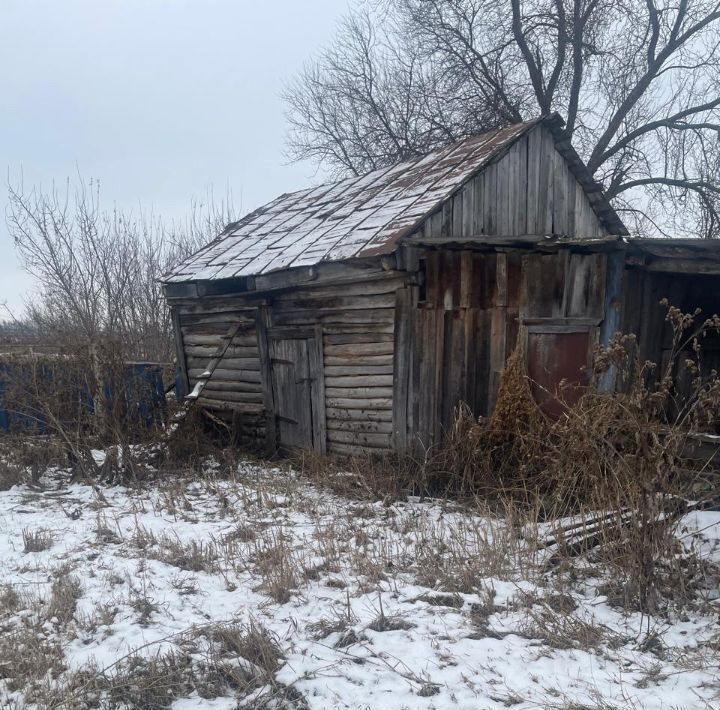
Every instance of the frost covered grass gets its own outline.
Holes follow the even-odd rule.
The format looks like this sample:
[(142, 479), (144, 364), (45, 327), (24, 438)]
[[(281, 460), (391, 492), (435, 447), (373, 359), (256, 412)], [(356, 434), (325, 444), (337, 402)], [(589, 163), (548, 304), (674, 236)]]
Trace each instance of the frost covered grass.
[(548, 553), (538, 542), (550, 525), (519, 517), (510, 509), (500, 517), (478, 504), (462, 506), (445, 501), (344, 496), (317, 486), (291, 469), (246, 461), (221, 465), (209, 459), (201, 472), (165, 474), (139, 487), (103, 487), (73, 483), (66, 471), (52, 467), (28, 484), (17, 478), (0, 495), (0, 707), (83, 708), (482, 708), (712, 708), (720, 703), (720, 654), (719, 613), (720, 513), (697, 512), (683, 518), (678, 528), (678, 555), (704, 570), (680, 599), (670, 599), (654, 617), (623, 604), (623, 595), (598, 554), (548, 565)]

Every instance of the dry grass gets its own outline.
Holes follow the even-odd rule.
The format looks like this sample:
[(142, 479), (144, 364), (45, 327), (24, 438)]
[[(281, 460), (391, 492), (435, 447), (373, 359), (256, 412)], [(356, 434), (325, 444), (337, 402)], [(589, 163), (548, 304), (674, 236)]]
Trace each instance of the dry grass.
[(77, 601), (81, 598), (83, 591), (81, 582), (76, 576), (69, 574), (64, 571), (60, 571), (58, 576), (52, 581), (50, 597), (46, 607), (46, 615), (48, 619), (56, 619), (59, 623), (66, 624), (74, 617)]
[(183, 570), (194, 572), (211, 572), (215, 570), (219, 556), (215, 545), (201, 540), (192, 540), (186, 543), (170, 536), (164, 536), (159, 539), (159, 550), (151, 552), (151, 557)]
[(302, 561), (290, 545), (288, 536), (280, 529), (273, 528), (263, 532), (260, 539), (255, 542), (255, 550), (251, 557), (253, 563), (262, 580), (260, 589), (278, 603), (286, 603), (291, 598), (294, 591), (298, 589), (303, 575), (303, 568)]
[(28, 478), (25, 467), (22, 466), (4, 457), (0, 458), (0, 491), (10, 490), (14, 485), (20, 485), (26, 482)]
[(64, 655), (60, 644), (57, 640), (49, 639), (43, 628), (22, 624), (0, 635), (0, 675), (11, 691), (23, 690), (30, 700), (47, 686), (48, 680), (57, 679), (65, 669)]
[(25, 553), (33, 553), (46, 551), (51, 548), (54, 542), (54, 537), (51, 532), (43, 528), (40, 528), (35, 530), (23, 529), (22, 534), (23, 542), (23, 546)]

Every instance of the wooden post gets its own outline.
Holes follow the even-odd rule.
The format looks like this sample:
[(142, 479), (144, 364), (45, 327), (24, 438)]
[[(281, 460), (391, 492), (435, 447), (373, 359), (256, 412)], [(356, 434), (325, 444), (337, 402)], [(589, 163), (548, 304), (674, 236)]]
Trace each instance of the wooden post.
[(268, 339), (268, 329), (270, 322), (269, 306), (262, 306), (257, 310), (256, 323), (257, 338), (260, 363), (260, 370), (263, 399), (266, 421), (266, 439), (265, 444), (266, 452), (271, 455), (277, 450), (277, 425), (274, 408), (270, 354)]
[[(625, 271), (625, 250), (619, 250), (609, 253), (607, 262), (605, 295), (603, 311), (603, 320), (600, 330), (599, 340), (602, 347), (606, 347), (615, 333), (621, 330), (621, 306), (622, 300), (623, 278)], [(615, 366), (611, 366), (607, 371), (600, 376), (598, 384), (599, 390), (605, 392), (615, 391), (617, 371)]]
[(177, 380), (179, 384), (178, 400), (181, 401), (190, 392), (187, 369), (187, 365), (181, 328), (179, 313), (177, 307), (171, 307), (171, 313), (174, 335), (177, 364)]
[(323, 341), (323, 326), (319, 322), (315, 327), (315, 337), (308, 340), (308, 353), (311, 382), (311, 400), (313, 424), (313, 447), (319, 454), (326, 454), (327, 441), (325, 395), (325, 383)]

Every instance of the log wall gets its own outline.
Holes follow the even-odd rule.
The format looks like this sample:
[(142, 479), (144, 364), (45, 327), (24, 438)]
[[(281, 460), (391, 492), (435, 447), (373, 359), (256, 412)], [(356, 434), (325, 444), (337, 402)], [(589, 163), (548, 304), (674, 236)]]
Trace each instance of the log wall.
[[(187, 374), (188, 386), (191, 390), (204, 371), (228, 329), (240, 318), (247, 326), (234, 339), (202, 393), (198, 403), (239, 426), (242, 442), (263, 448), (281, 443), (273, 439), (272, 366), (268, 354), (267, 337), (312, 337), (321, 339), (322, 361), (311, 376), (323, 379), (324, 428), (325, 448), (329, 453), (350, 454), (368, 450), (383, 451), (392, 450), (392, 410), (396, 292), (413, 279), (412, 275), (396, 270), (388, 260), (375, 259), (345, 267), (335, 263), (308, 273), (306, 282), (281, 287), (283, 281), (265, 278), (263, 290), (227, 296), (209, 296), (192, 299), (170, 299), (174, 317), (179, 327), (180, 369)], [(322, 408), (314, 403), (313, 411)]]

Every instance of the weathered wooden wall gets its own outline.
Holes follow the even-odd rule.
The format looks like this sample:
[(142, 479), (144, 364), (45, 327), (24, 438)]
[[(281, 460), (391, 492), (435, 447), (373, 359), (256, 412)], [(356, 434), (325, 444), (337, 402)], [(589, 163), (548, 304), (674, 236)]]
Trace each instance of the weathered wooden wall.
[(421, 261), (425, 275), (424, 287), (415, 294), (408, 292), (397, 310), (407, 312), (407, 340), (398, 340), (396, 347), (397, 376), (395, 402), (396, 440), (401, 451), (418, 443), (427, 446), (440, 441), (442, 433), (452, 423), (456, 407), (463, 401), (477, 415), (488, 415), (492, 411), (505, 361), (521, 337), (532, 346), (532, 352), (545, 362), (547, 347), (565, 340), (583, 348), (588, 356), (598, 341), (599, 329), (606, 308), (607, 254), (561, 250), (548, 254), (517, 250), (506, 251), (428, 250)]
[(241, 430), (241, 440), (259, 447), (277, 444), (274, 417), (272, 349), (267, 341), (292, 338), (320, 339), (322, 356), (312, 366), (311, 379), (322, 378), (322, 405), (313, 402), (312, 413), (322, 412), (322, 422), (316, 422), (315, 429), (322, 429), (323, 442), (314, 448), (333, 453), (349, 454), (367, 450), (387, 451), (392, 448), (392, 399), (396, 292), (413, 279), (413, 275), (392, 268), (392, 261), (375, 259), (351, 265), (333, 264), (318, 268), (292, 286), (287, 286), (287, 275), (276, 274), (259, 282), (257, 291), (227, 296), (208, 296), (192, 299), (169, 299), (179, 328), (180, 366), (186, 368), (190, 390), (203, 373), (222, 337), (238, 318), (248, 325), (235, 339), (202, 393), (199, 403), (228, 418), (234, 417)]
[(416, 233), (425, 237), (470, 237), (482, 235), (508, 235), (547, 234), (593, 237), (607, 235), (606, 231), (593, 209), (586, 193), (571, 171), (564, 157), (557, 151), (552, 133), (545, 126), (538, 126), (512, 144), (506, 153), (469, 182), (428, 219)]
[[(698, 326), (704, 319), (720, 312), (720, 274), (655, 272), (644, 267), (629, 266), (624, 283), (622, 315), (622, 332), (637, 334), (640, 362), (651, 361), (658, 365), (653, 375), (659, 377), (665, 371), (673, 350), (673, 331), (666, 319), (667, 308), (660, 303), (662, 299), (667, 299), (670, 305), (676, 306), (686, 313), (693, 313), (697, 308), (701, 311), (696, 320)], [(699, 341), (703, 349), (702, 364), (704, 374), (713, 369), (720, 369), (720, 338), (713, 332)], [(691, 376), (677, 371), (684, 363), (684, 357), (679, 357), (676, 364), (676, 376), (689, 381)], [(699, 270), (703, 267), (702, 263), (692, 265)], [(688, 354), (692, 346), (689, 342), (687, 346)]]
[[(391, 256), (335, 262), (248, 277), (233, 295), (171, 298), (181, 367), (192, 389), (233, 319), (243, 318), (248, 327), (237, 337), (203, 393), (201, 404), (233, 415), (247, 439), (269, 447), (277, 443), (278, 401), (273, 392), (273, 353), (276, 349), (287, 368), (281, 387), (288, 392), (292, 378), (309, 371), (314, 384), (297, 397), (322, 398), (307, 410), (315, 432), (312, 443), (317, 450), (346, 454), (368, 451), (406, 450), (420, 440), (426, 445), (438, 441), (460, 400), (467, 403), (478, 415), (492, 412), (502, 369), (520, 334), (539, 343), (550, 326), (553, 341), (563, 340), (563, 333), (588, 332), (588, 343), (597, 341), (597, 327), (605, 312), (606, 256), (567, 248), (548, 254), (521, 249), (484, 247), (476, 241), (475, 250), (443, 248), (443, 242), (488, 236), (567, 235), (603, 238), (607, 233), (547, 127), (538, 124), (434, 211), (411, 236), (436, 242), (437, 248), (415, 249), (413, 258)], [(290, 360), (311, 355), (315, 364), (302, 366)], [(297, 347), (273, 340), (305, 339), (305, 344)], [(308, 438), (307, 429), (292, 435)], [(293, 405), (294, 418), (302, 408)]]

